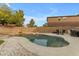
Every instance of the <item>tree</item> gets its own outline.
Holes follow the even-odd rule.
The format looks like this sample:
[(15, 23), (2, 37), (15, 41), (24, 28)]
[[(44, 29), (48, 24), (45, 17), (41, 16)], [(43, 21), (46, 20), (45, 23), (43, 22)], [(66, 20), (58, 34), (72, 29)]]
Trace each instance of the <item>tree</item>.
[(5, 25), (3, 24), (8, 24), (8, 20), (11, 15), (11, 12), (9, 7), (5, 4), (1, 4), (0, 7), (0, 24)]
[(0, 10), (0, 24), (5, 25), (3, 24), (7, 23), (8, 18), (10, 17), (8, 12), (1, 9)]
[(24, 14), (22, 10), (17, 10), (19, 11), (16, 11), (15, 15), (16, 23), (17, 21), (16, 26), (22, 26), (23, 23), (25, 19), (24, 18)]
[(22, 26), (25, 19), (24, 18), (24, 12), (22, 10), (18, 10), (14, 11), (5, 4), (1, 4), (0, 7), (0, 24), (4, 25), (5, 24), (15, 24), (17, 26)]
[(32, 20), (28, 23), (30, 24), (27, 24), (27, 27), (37, 27), (37, 25), (35, 25), (35, 23), (34, 19), (30, 19)]
[(49, 25), (46, 23), (42, 25), (44, 26), (42, 27), (47, 27)]
[(0, 8), (7, 11), (13, 11), (11, 9), (7, 4), (3, 3), (1, 5), (0, 3)]
[(8, 24), (16, 24), (17, 22), (16, 17), (15, 19), (15, 15), (11, 15), (13, 16), (10, 16), (8, 20)]

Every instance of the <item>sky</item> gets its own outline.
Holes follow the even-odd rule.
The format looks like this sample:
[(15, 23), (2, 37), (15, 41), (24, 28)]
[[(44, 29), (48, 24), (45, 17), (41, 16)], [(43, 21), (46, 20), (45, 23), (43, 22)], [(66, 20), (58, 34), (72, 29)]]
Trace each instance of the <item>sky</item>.
[(19, 10), (20, 9), (24, 11), (24, 14), (25, 20), (24, 24), (28, 24), (31, 19), (33, 18), (35, 21), (36, 25), (41, 26), (45, 23), (47, 23), (47, 17), (52, 16), (58, 16), (71, 15), (75, 15), (79, 14), (79, 3), (10, 3), (12, 4), (7, 4), (8, 6), (14, 10)]

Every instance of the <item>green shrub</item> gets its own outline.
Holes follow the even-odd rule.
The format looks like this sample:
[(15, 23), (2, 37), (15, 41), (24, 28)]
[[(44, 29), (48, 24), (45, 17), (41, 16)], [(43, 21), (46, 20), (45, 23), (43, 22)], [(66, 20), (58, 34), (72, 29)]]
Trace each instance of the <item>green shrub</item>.
[(1, 40), (0, 40), (0, 45), (5, 41)]

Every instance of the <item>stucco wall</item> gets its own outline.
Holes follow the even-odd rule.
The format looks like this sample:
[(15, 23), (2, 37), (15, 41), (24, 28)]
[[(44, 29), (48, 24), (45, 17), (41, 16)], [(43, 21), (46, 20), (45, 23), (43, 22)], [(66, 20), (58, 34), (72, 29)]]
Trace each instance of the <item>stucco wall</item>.
[[(66, 26), (69, 27), (67, 26), (75, 27), (79, 27), (79, 16), (65, 16), (61, 17), (62, 16), (58, 17), (50, 17), (46, 18), (48, 19), (48, 25), (51, 26)], [(62, 20), (57, 20), (60, 19)]]
[(57, 31), (56, 30), (56, 28), (48, 27), (32, 27), (28, 28), (22, 27), (0, 27), (0, 34), (2, 34), (15, 35), (21, 33), (27, 34), (30, 33), (38, 33), (36, 32), (43, 33), (49, 33)]
[(28, 34), (29, 33), (49, 33), (56, 32), (56, 29), (58, 28), (46, 27), (32, 27), (28, 28), (22, 27), (2, 27), (4, 26), (0, 27), (0, 34), (5, 34), (12, 35), (16, 35), (20, 33)]
[(21, 33), (27, 33), (34, 32), (32, 31), (36, 28), (30, 28), (18, 27), (0, 27), (0, 34), (6, 34), (13, 35)]

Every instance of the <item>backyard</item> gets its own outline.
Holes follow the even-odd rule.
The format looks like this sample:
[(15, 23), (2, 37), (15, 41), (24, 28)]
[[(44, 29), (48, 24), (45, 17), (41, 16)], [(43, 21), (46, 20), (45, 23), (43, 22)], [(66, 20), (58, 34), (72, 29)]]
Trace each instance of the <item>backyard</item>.
[[(19, 8), (18, 9), (14, 9), (16, 7), (12, 8), (8, 6), (6, 4), (2, 4), (0, 5), (0, 56), (71, 56), (74, 55), (74, 56), (79, 56), (79, 52), (78, 51), (79, 51), (79, 37), (74, 37), (74, 36), (72, 36), (70, 34), (72, 34), (71, 31), (70, 31), (72, 28), (75, 28), (79, 26), (79, 24), (77, 24), (79, 22), (79, 15), (74, 15), (74, 16), (55, 16), (55, 17), (48, 17), (48, 16), (47, 17), (45, 13), (48, 11), (44, 12), (45, 10), (51, 9), (49, 7), (47, 9), (44, 9), (44, 11), (42, 12), (43, 9), (41, 10), (38, 9), (38, 7), (40, 7), (39, 4), (36, 5), (34, 5), (37, 6), (38, 5), (38, 7), (35, 7), (36, 9), (35, 9), (32, 11), (31, 9), (27, 10), (28, 8), (22, 7), (22, 6), (20, 6), (20, 4), (17, 4), (18, 6), (22, 7), (21, 9)], [(22, 4), (23, 6), (27, 6), (27, 4)], [(42, 19), (43, 15), (45, 14), (45, 17)], [(51, 13), (51, 10), (49, 10), (50, 12), (47, 13), (47, 15), (48, 15), (48, 13)], [(44, 14), (38, 14), (42, 12), (43, 13), (44, 12)], [(78, 34), (79, 32), (75, 33), (75, 35)], [(51, 8), (53, 5), (51, 4)], [(37, 8), (39, 11), (36, 10)], [(61, 8), (61, 9), (64, 9), (64, 8)], [(34, 14), (32, 13), (34, 11)], [(39, 13), (37, 14), (37, 12), (39, 12)], [(42, 17), (39, 17), (39, 16), (42, 16)], [(35, 17), (33, 17), (35, 15)], [(47, 18), (47, 19), (44, 19)], [(47, 7), (48, 5), (46, 7)], [(42, 9), (40, 8), (40, 9)], [(36, 12), (36, 11), (38, 11)], [(40, 11), (42, 11), (40, 12)], [(28, 16), (28, 15), (30, 15)], [(38, 15), (40, 15), (38, 16)], [(33, 19), (33, 18), (35, 18)], [(74, 19), (76, 19), (74, 20)], [(46, 20), (48, 20), (46, 21)], [(63, 20), (61, 21), (61, 20)], [(43, 22), (45, 22), (43, 23)], [(16, 4), (15, 4), (16, 5)], [(44, 6), (45, 7), (45, 6)], [(57, 7), (57, 6), (56, 6)], [(22, 9), (23, 8), (23, 9)], [(30, 10), (30, 11), (29, 10)], [(35, 11), (36, 10), (36, 11)], [(26, 11), (27, 11), (27, 12)], [(29, 11), (29, 12), (28, 11)], [(31, 13), (30, 12), (31, 12)], [(30, 13), (30, 14), (29, 13)], [(36, 13), (36, 14), (35, 14)], [(59, 13), (60, 14), (60, 13)], [(65, 19), (66, 19), (66, 20)]]

